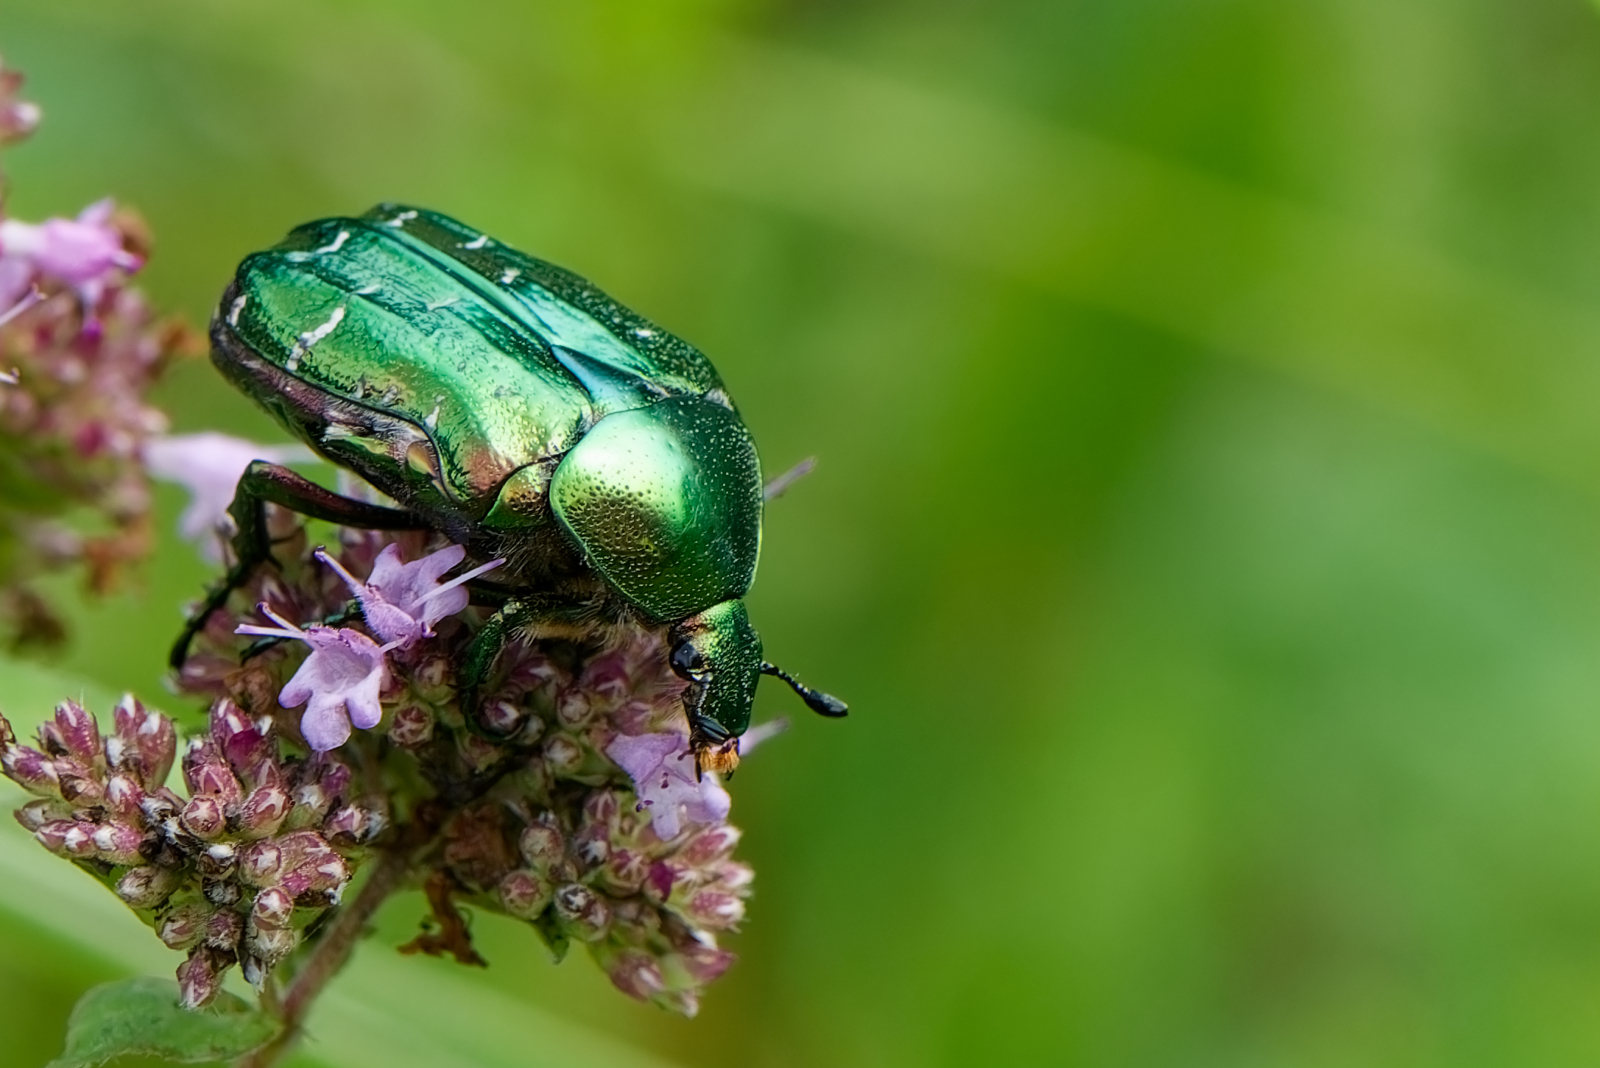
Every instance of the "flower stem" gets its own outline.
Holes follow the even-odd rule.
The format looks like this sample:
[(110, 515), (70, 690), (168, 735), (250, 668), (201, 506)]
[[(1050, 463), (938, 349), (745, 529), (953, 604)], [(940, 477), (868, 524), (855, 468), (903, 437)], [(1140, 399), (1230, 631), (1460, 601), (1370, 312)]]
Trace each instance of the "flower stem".
[(383, 901), (399, 887), (411, 865), (416, 849), (398, 845), (385, 853), (350, 904), (341, 908), (283, 994), (277, 1014), (283, 1023), (283, 1029), (271, 1042), (240, 1060), (236, 1068), (268, 1068), (285, 1055), (300, 1036), (306, 1015), (324, 987), (343, 966), (364, 934), (367, 925)]

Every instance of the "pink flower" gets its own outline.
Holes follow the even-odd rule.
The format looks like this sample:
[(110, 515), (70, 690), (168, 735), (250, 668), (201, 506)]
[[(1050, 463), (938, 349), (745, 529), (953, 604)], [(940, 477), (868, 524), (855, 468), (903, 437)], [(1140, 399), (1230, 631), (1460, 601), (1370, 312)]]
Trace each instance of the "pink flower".
[(266, 627), (245, 624), (235, 628), (238, 634), (289, 638), (306, 642), (313, 650), (280, 692), (279, 702), (285, 709), (308, 703), (301, 719), (301, 731), (311, 749), (321, 752), (337, 748), (350, 738), (352, 724), (365, 730), (377, 726), (383, 714), (378, 696), (388, 676), (384, 654), (394, 645), (380, 646), (370, 638), (354, 630), (317, 625), (302, 629), (273, 612), (263, 602), (258, 609), (280, 626)]
[(112, 270), (136, 271), (142, 264), (140, 257), (124, 249), (120, 232), (108, 223), (114, 205), (110, 199), (103, 199), (85, 208), (76, 219), (52, 218), (36, 225), (10, 219), (0, 222), (0, 256), (28, 261), (37, 271), (80, 289), (101, 282)]
[(406, 564), (401, 562), (399, 546), (391, 542), (378, 556), (366, 583), (356, 580), (338, 561), (320, 549), (315, 556), (340, 575), (360, 602), (367, 625), (392, 647), (405, 648), (434, 633), (431, 625), (468, 607), (469, 594), (462, 584), (506, 562), (502, 559), (489, 562), (441, 585), (441, 576), (464, 560), (465, 548), (455, 544)]
[(232, 527), (227, 512), (239, 479), (251, 462), (258, 459), (276, 463), (304, 461), (314, 458), (307, 448), (297, 445), (261, 445), (216, 432), (204, 432), (186, 435), (155, 436), (146, 441), (144, 448), (146, 467), (153, 477), (183, 485), (191, 495), (190, 503), (178, 521), (182, 537), (198, 541), (206, 556), (220, 559), (220, 545), (214, 541), (200, 541), (205, 534)]
[(640, 807), (648, 810), (656, 836), (665, 841), (677, 837), (685, 821), (692, 823), (714, 823), (727, 819), (731, 805), (730, 797), (714, 775), (708, 774), (697, 782), (694, 757), (686, 735), (669, 732), (617, 736), (606, 749), (607, 755), (626, 771), (633, 780)]

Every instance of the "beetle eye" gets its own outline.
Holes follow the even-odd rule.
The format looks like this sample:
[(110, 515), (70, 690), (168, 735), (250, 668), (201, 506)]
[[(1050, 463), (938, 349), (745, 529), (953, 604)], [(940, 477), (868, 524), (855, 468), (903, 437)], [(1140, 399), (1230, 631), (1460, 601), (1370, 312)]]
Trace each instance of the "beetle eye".
[(671, 657), (671, 667), (676, 674), (692, 681), (705, 667), (705, 659), (691, 643), (686, 641), (678, 645), (673, 651)]

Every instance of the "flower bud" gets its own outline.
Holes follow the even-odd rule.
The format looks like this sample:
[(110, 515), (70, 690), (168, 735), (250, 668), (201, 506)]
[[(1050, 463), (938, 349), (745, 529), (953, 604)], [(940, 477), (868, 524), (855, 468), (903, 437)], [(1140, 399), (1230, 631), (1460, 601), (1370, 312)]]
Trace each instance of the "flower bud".
[(242, 976), (258, 993), (262, 992), (270, 972), (271, 966), (252, 952), (247, 951), (240, 956), (239, 961)]
[(545, 910), (552, 901), (553, 894), (552, 887), (534, 872), (520, 870), (511, 872), (503, 878), (499, 886), (499, 894), (502, 905), (508, 914), (521, 919), (532, 920)]
[(221, 880), (231, 876), (236, 865), (237, 851), (235, 846), (226, 842), (219, 842), (211, 845), (197, 855), (195, 859), (197, 868), (204, 878)]
[(202, 881), (202, 892), (205, 899), (218, 908), (231, 908), (238, 904), (242, 896), (238, 883), (226, 878), (208, 879)]
[(548, 821), (540, 821), (530, 825), (521, 833), (520, 850), (523, 856), (536, 871), (545, 872), (565, 858), (566, 851), (564, 838), (558, 826)]
[(269, 886), (278, 882), (283, 870), (283, 850), (271, 839), (256, 842), (244, 848), (240, 853), (238, 869), (241, 878), (247, 883), (254, 886)]
[(139, 864), (143, 859), (141, 852), (145, 835), (139, 830), (124, 823), (106, 822), (95, 827), (92, 836), (94, 846), (99, 858), (115, 865)]
[(214, 748), (207, 744), (192, 748), (185, 757), (184, 768), (185, 780), (193, 797), (214, 797), (227, 808), (233, 808), (242, 800), (243, 790), (227, 764), (216, 757)]
[(291, 927), (275, 928), (252, 928), (245, 937), (244, 943), (249, 955), (256, 957), (267, 970), (292, 952), (298, 943), (298, 932)]
[(153, 826), (160, 826), (175, 815), (180, 810), (182, 802), (177, 796), (164, 788), (160, 788), (158, 792), (146, 793), (139, 803), (140, 812), (147, 824)]
[(711, 865), (710, 870), (713, 880), (719, 889), (736, 893), (750, 886), (754, 878), (754, 870), (747, 865), (729, 860), (722, 860)]
[(176, 975), (180, 991), (180, 1001), (184, 1008), (191, 1010), (199, 1009), (210, 1002), (221, 988), (222, 971), (227, 963), (215, 960), (217, 955), (203, 947), (196, 947), (186, 961), (177, 968)]
[(609, 978), (618, 989), (629, 996), (641, 1001), (647, 1001), (663, 991), (666, 985), (659, 965), (649, 954), (636, 950), (625, 950), (617, 955), (606, 969)]
[(299, 785), (293, 792), (287, 824), (290, 829), (302, 829), (318, 824), (326, 814), (332, 800), (320, 784), (312, 782)]
[(245, 838), (259, 838), (276, 833), (287, 817), (291, 803), (287, 791), (280, 785), (270, 782), (260, 786), (247, 796), (240, 808), (238, 820), (240, 832)]
[(445, 687), (453, 674), (453, 669), (449, 660), (441, 655), (425, 659), (418, 667), (413, 676), (415, 682), (419, 687), (432, 691)]
[(47, 723), (41, 729), (41, 737), (47, 737), (50, 747), (60, 747), (61, 753), (72, 757), (87, 768), (94, 768), (103, 761), (103, 753), (97, 724), (93, 716), (75, 701), (67, 700), (57, 705), (53, 723)]
[(137, 781), (131, 775), (118, 773), (110, 776), (106, 782), (104, 791), (105, 803), (114, 816), (126, 820), (134, 820), (142, 818), (142, 807), (145, 797), (145, 793)]
[(676, 856), (691, 866), (703, 866), (728, 857), (743, 833), (734, 826), (724, 823), (705, 824), (694, 831)]
[(735, 954), (717, 947), (714, 942), (705, 943), (692, 939), (686, 939), (676, 949), (681, 965), (695, 982), (702, 985), (707, 984), (719, 978), (736, 960)]
[(364, 844), (377, 836), (382, 831), (385, 821), (377, 814), (361, 806), (347, 805), (337, 810), (324, 821), (322, 830), (330, 843), (347, 848)]
[[(117, 743), (115, 757), (109, 761), (113, 767), (125, 769), (150, 790), (161, 786), (165, 781), (174, 761), (176, 752), (176, 734), (172, 723), (165, 715), (147, 710), (130, 694), (124, 696), (114, 709), (114, 737)], [(107, 753), (110, 758), (113, 752), (112, 739), (107, 739)]]
[(330, 809), (343, 795), (348, 788), (350, 771), (348, 767), (324, 755), (319, 755), (303, 766), (300, 784), (292, 791), (293, 803), (288, 824), (297, 830), (315, 826), (322, 821)]
[(279, 838), (278, 842), (283, 852), (282, 887), (297, 901), (308, 894), (337, 894), (349, 880), (349, 870), (344, 860), (320, 836), (310, 832), (296, 832)]
[(611, 790), (598, 790), (589, 794), (584, 803), (583, 811), (585, 821), (591, 824), (606, 825), (616, 820), (621, 810), (621, 806), (617, 793)]
[(78, 807), (93, 807), (104, 799), (104, 785), (94, 777), (94, 773), (70, 757), (62, 757), (54, 761), (60, 795), (64, 800)]
[(644, 853), (622, 848), (614, 848), (605, 865), (602, 880), (607, 889), (622, 895), (639, 893), (649, 873), (650, 861)]
[(266, 731), (253, 723), (235, 703), (226, 698), (213, 703), (210, 712), (210, 733), (217, 750), (228, 765), (242, 778), (249, 779), (253, 771), (264, 764), (271, 764), (276, 756), (276, 747)]
[(202, 933), (203, 944), (215, 949), (231, 952), (236, 950), (243, 931), (243, 921), (237, 912), (230, 909), (219, 909), (211, 914), (206, 921)]
[(504, 759), (505, 753), (503, 747), (475, 734), (465, 734), (456, 738), (457, 749), (463, 764), (474, 773), (480, 773), (492, 767)]
[(479, 713), (479, 722), (485, 732), (497, 738), (506, 738), (517, 732), (527, 715), (525, 710), (509, 700), (499, 699), (485, 703)]
[(133, 909), (152, 909), (163, 903), (177, 887), (180, 881), (180, 874), (174, 869), (152, 865), (145, 865), (129, 869), (116, 884), (115, 893)]
[(546, 741), (543, 750), (545, 759), (553, 774), (559, 776), (570, 775), (578, 771), (583, 764), (584, 752), (580, 745), (568, 736), (563, 734), (554, 734)]
[(602, 825), (588, 827), (576, 836), (573, 843), (573, 855), (586, 870), (591, 870), (605, 863), (610, 856), (611, 846), (606, 827)]
[(663, 931), (661, 912), (654, 906), (635, 895), (613, 900), (612, 905), (613, 933), (624, 942), (637, 945), (648, 944), (650, 940)]
[(49, 797), (59, 796), (59, 778), (53, 761), (43, 753), (28, 747), (10, 744), (0, 755), (0, 771), (31, 793)]
[(435, 727), (435, 719), (432, 713), (419, 706), (410, 705), (397, 710), (389, 728), (389, 737), (392, 743), (400, 748), (413, 749), (420, 748), (432, 740)]
[(41, 825), (35, 832), (35, 838), (48, 850), (58, 855), (76, 858), (86, 858), (92, 856), (95, 850), (93, 839), (94, 824), (73, 820), (50, 820)]
[(198, 944), (215, 909), (201, 902), (191, 901), (172, 908), (161, 920), (156, 930), (157, 935), (164, 944), (175, 950), (186, 950)]
[(708, 889), (693, 894), (684, 905), (676, 910), (694, 925), (710, 930), (723, 930), (733, 927), (743, 919), (745, 914), (745, 905), (742, 899), (726, 892)]
[(580, 883), (569, 883), (556, 890), (554, 897), (554, 904), (558, 914), (571, 934), (584, 942), (594, 942), (604, 937), (610, 918), (610, 909), (601, 897), (588, 887)]
[(665, 902), (683, 879), (686, 870), (673, 861), (658, 861), (651, 864), (644, 888), (648, 897), (657, 904)]
[[(230, 695), (249, 715), (266, 715), (277, 707), (278, 681), (271, 672), (258, 667), (250, 667), (231, 676)], [(200, 658), (192, 655), (191, 663)], [(228, 668), (237, 668), (230, 662)]]
[(627, 658), (619, 649), (591, 659), (585, 667), (579, 682), (580, 689), (601, 694), (614, 700), (623, 697), (631, 688), (630, 670)]
[(280, 929), (289, 926), (293, 915), (294, 903), (291, 895), (281, 887), (267, 887), (257, 895), (251, 910), (251, 924), (257, 929)]
[(179, 819), (185, 830), (196, 837), (208, 841), (214, 840), (220, 837), (226, 829), (227, 822), (222, 803), (215, 795), (201, 795), (191, 798), (184, 807)]
[(39, 798), (28, 802), (14, 812), (15, 819), (27, 830), (36, 831), (51, 819), (61, 818), (66, 808), (49, 799)]
[(570, 689), (562, 692), (556, 703), (555, 712), (557, 721), (562, 726), (570, 729), (580, 727), (589, 721), (593, 708), (588, 694), (578, 689)]

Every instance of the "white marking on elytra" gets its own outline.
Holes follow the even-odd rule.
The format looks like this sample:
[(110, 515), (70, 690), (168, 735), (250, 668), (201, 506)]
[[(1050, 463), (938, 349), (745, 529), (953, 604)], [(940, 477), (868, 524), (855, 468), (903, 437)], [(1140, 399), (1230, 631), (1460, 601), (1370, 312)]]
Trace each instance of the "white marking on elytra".
[(430, 432), (436, 429), (437, 424), (440, 412), (442, 397), (435, 397), (436, 402), (432, 410), (429, 414), (423, 421), (425, 426)]
[(635, 335), (641, 338), (649, 338), (655, 336), (655, 331), (647, 328), (636, 328), (633, 332)]
[(460, 248), (475, 250), (484, 248), (489, 242), (487, 235), (481, 234), (470, 242), (459, 244)]
[(338, 306), (327, 321), (312, 330), (300, 334), (286, 364), (286, 369), (292, 373), (297, 371), (300, 358), (311, 350), (313, 346), (328, 336), (342, 321), (346, 313), (346, 307)]
[(506, 268), (502, 274), (499, 280), (502, 284), (511, 284), (521, 273), (520, 269), (512, 268)]
[(427, 302), (424, 308), (429, 311), (438, 310), (458, 303), (460, 298), (453, 296), (442, 300)]
[(375, 294), (380, 291), (381, 287), (378, 283), (372, 283), (357, 290), (353, 291), (354, 295), (366, 296)]
[(396, 228), (401, 227), (407, 222), (417, 218), (418, 212), (414, 210), (407, 210), (386, 221), (383, 225)]
[(350, 237), (350, 232), (345, 230), (341, 230), (330, 244), (312, 250), (312, 255), (331, 253), (339, 251)]
[(248, 300), (248, 294), (240, 294), (232, 304), (227, 317), (228, 324), (233, 327), (237, 327), (239, 316), (245, 307)]

